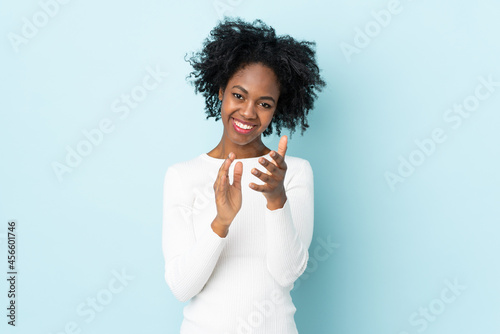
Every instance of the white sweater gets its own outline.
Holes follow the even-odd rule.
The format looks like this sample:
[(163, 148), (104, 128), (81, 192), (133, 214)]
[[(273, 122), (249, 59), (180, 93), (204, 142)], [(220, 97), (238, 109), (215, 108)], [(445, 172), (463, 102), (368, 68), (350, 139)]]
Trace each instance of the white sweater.
[[(268, 170), (258, 162), (258, 157), (234, 160), (230, 167), (229, 176), (232, 185), (235, 162), (243, 162), (242, 189), (242, 207), (234, 219), (225, 238), (221, 238), (210, 227), (217, 213), (213, 187), (218, 171), (224, 160), (211, 157), (204, 153), (194, 159), (174, 164), (167, 169), (164, 182), (162, 248), (165, 261), (165, 279), (173, 294), (180, 302), (190, 301), (183, 309), (184, 318), (180, 330), (180, 334), (245, 334), (249, 333), (288, 334), (297, 333), (294, 317), (296, 309), (289, 294), (293, 284), (306, 268), (309, 256), (308, 251), (313, 235), (314, 207), (313, 172), (309, 162), (301, 158), (285, 155), (287, 167), (284, 183), (287, 199), (282, 209), (271, 210), (266, 207), (267, 201), (263, 194), (250, 188), (248, 183), (265, 184), (250, 171), (254, 167), (264, 172)], [(268, 153), (264, 158), (273, 161)]]

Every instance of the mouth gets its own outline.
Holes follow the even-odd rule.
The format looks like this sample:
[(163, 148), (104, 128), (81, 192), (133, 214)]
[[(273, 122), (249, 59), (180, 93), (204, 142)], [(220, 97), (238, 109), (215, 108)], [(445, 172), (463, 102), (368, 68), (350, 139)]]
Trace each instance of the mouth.
[(255, 125), (247, 125), (240, 122), (231, 117), (231, 122), (235, 130), (239, 133), (243, 134), (247, 134), (253, 131), (257, 126)]

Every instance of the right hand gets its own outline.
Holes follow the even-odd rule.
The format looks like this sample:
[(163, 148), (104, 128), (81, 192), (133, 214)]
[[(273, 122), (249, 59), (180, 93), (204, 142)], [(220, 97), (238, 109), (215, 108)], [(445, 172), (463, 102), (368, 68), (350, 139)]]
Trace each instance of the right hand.
[(235, 158), (235, 154), (231, 151), (228, 157), (223, 163), (219, 170), (216, 180), (213, 187), (215, 194), (215, 198), (217, 209), (217, 221), (225, 227), (229, 227), (237, 213), (238, 213), (241, 207), (242, 201), (241, 181), (242, 175), (243, 165), (241, 161), (236, 163), (235, 165), (233, 177), (233, 185), (229, 184), (229, 168)]

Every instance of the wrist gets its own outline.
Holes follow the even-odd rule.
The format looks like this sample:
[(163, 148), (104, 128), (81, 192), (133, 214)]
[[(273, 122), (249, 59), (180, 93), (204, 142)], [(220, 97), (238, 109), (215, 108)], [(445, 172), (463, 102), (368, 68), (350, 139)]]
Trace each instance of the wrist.
[(229, 228), (229, 225), (221, 223), (220, 219), (216, 217), (213, 221), (211, 225), (212, 230), (218, 235), (222, 238), (224, 238), (227, 236)]
[(275, 199), (269, 200), (267, 202), (267, 208), (270, 210), (274, 210), (283, 208), (285, 203), (287, 200), (286, 194), (283, 194), (282, 196)]

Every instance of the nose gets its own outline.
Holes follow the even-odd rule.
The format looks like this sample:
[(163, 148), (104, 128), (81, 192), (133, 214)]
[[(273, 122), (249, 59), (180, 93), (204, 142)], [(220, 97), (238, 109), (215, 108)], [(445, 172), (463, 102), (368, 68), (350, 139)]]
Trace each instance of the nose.
[(251, 101), (248, 101), (242, 109), (242, 116), (243, 116), (248, 120), (252, 120), (256, 118), (256, 114), (255, 110), (254, 105)]

